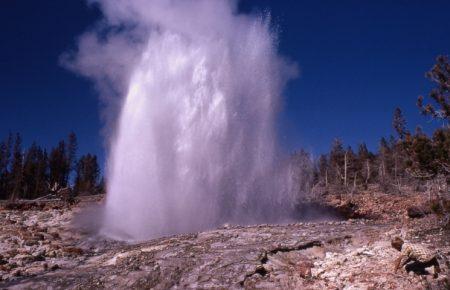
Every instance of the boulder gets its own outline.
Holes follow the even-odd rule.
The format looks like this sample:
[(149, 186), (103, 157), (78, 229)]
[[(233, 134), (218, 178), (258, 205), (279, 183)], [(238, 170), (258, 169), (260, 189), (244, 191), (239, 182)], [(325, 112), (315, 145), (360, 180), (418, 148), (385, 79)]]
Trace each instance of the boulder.
[(425, 216), (426, 214), (422, 207), (416, 206), (412, 206), (407, 208), (407, 214), (409, 218), (421, 218)]

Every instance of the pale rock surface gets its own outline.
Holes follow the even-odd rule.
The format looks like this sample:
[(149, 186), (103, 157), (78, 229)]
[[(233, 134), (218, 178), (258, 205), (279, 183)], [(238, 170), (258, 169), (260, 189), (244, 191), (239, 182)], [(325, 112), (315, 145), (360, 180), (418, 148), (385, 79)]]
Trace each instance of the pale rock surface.
[(449, 233), (436, 228), (432, 219), (418, 220), (406, 227), (400, 227), (395, 222), (358, 220), (274, 225), (237, 226), (227, 225), (222, 228), (203, 232), (168, 237), (135, 244), (128, 244), (85, 235), (70, 226), (73, 214), (78, 208), (69, 209), (30, 210), (26, 211), (0, 210), (0, 288), (21, 289), (84, 289), (99, 288), (122, 289), (127, 288), (180, 289), (199, 288), (240, 289), (423, 289), (427, 287), (434, 289), (445, 289), (445, 280), (448, 274), (448, 266), (441, 262), (443, 272), (437, 280), (428, 275), (408, 274), (403, 270), (393, 274), (393, 262), (399, 253), (390, 247), (389, 238), (403, 233), (411, 241), (423, 242), (431, 248), (439, 248), (448, 259), (450, 254)]

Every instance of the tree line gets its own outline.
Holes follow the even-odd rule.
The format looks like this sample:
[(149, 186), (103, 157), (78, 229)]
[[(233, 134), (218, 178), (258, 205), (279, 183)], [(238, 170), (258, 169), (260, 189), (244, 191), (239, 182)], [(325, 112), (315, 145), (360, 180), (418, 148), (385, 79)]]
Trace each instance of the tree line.
[(448, 185), (450, 181), (450, 129), (449, 125), (450, 107), (450, 68), (448, 57), (439, 56), (436, 63), (426, 75), (435, 85), (428, 98), (430, 102), (426, 104), (423, 96), (418, 96), (417, 105), (420, 113), (430, 117), (441, 125), (429, 136), (422, 131), (421, 126), (417, 126), (414, 132), (409, 131), (404, 117), (400, 108), (394, 109), (392, 124), (395, 134), (388, 137), (381, 137), (376, 152), (371, 152), (363, 142), (356, 149), (346, 145), (339, 139), (334, 139), (329, 152), (314, 159), (306, 150), (300, 150), (294, 153), (291, 159), (293, 165), (302, 168), (296, 170), (296, 175), (301, 175), (302, 184), (299, 191), (306, 192), (316, 191), (325, 192), (344, 192), (352, 194), (360, 189), (367, 189), (369, 185), (377, 185), (385, 192), (395, 192), (402, 193), (402, 188), (406, 186), (414, 186), (417, 190), (425, 188), (429, 190), (432, 185), (436, 185), (435, 191), (441, 192), (448, 191)]
[(23, 199), (34, 199), (45, 196), (63, 189), (69, 190), (71, 195), (90, 194), (95, 194), (104, 192), (104, 184), (96, 156), (91, 154), (86, 154), (77, 159), (77, 138), (73, 132), (68, 135), (67, 140), (62, 140), (54, 147), (49, 151), (34, 142), (28, 148), (23, 149), (22, 138), (19, 133), (14, 134), (10, 133), (3, 141), (0, 141), (0, 199), (8, 199), (12, 200)]
[[(311, 192), (344, 192), (352, 194), (359, 190), (366, 189), (371, 185), (377, 185), (385, 192), (401, 192), (405, 185), (414, 186), (418, 189), (436, 184), (439, 190), (446, 190), (450, 181), (450, 129), (449, 125), (450, 107), (450, 68), (448, 57), (439, 56), (435, 65), (426, 75), (435, 85), (428, 98), (430, 102), (425, 104), (425, 97), (418, 96), (417, 105), (420, 113), (440, 122), (442, 126), (437, 128), (430, 137), (418, 126), (414, 132), (410, 132), (407, 128), (405, 119), (400, 108), (396, 108), (393, 115), (392, 126), (397, 134), (381, 138), (376, 152), (370, 151), (364, 142), (355, 149), (346, 145), (339, 139), (334, 140), (328, 153), (312, 158), (311, 154), (304, 150), (297, 151), (291, 157), (292, 179), (300, 193)], [(75, 133), (70, 133), (67, 140), (62, 140), (49, 151), (34, 143), (27, 149), (23, 150), (21, 134), (9, 134), (0, 144), (0, 199), (35, 199), (46, 195), (59, 189), (68, 189), (72, 195), (103, 193), (105, 190), (96, 155), (86, 154), (77, 159), (77, 139)]]

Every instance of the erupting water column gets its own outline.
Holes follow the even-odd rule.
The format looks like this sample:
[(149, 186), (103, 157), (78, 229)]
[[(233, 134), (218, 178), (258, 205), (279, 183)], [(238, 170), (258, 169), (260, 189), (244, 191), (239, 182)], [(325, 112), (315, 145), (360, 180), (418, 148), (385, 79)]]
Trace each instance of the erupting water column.
[[(189, 0), (119, 1), (99, 1), (107, 20), (117, 26), (122, 24), (128, 28), (116, 33), (129, 34), (131, 30), (138, 36), (141, 47), (128, 76), (128, 90), (122, 106), (115, 139), (111, 147), (108, 165), (108, 191), (102, 233), (121, 239), (140, 240), (175, 233), (204, 229), (226, 222), (244, 223), (270, 221), (282, 217), (286, 210), (284, 205), (288, 196), (285, 175), (276, 163), (277, 144), (274, 126), (288, 69), (276, 52), (276, 41), (265, 16), (237, 15), (234, 1)], [(105, 45), (114, 47), (112, 40)]]

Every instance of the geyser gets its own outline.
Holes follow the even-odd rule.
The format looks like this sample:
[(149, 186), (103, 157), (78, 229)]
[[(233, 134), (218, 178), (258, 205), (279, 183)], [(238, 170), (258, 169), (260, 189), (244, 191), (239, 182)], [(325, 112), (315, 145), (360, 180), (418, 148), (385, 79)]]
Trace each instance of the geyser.
[(97, 31), (89, 33), (81, 38), (78, 52), (71, 64), (75, 69), (95, 79), (104, 94), (114, 91), (121, 95), (119, 114), (109, 151), (108, 170), (108, 190), (101, 232), (119, 239), (141, 240), (169, 234), (207, 229), (226, 222), (237, 223), (276, 222), (286, 218), (291, 201), (287, 170), (279, 162), (275, 128), (276, 116), (279, 111), (283, 86), (294, 70), (277, 54), (276, 40), (267, 16), (238, 14), (235, 1), (220, 0), (148, 0), (97, 1), (105, 16)]

